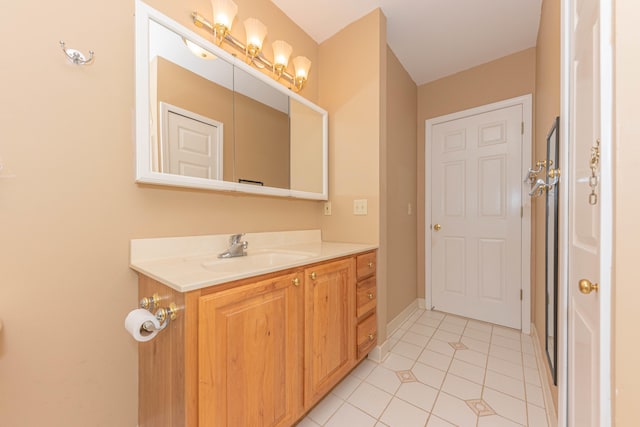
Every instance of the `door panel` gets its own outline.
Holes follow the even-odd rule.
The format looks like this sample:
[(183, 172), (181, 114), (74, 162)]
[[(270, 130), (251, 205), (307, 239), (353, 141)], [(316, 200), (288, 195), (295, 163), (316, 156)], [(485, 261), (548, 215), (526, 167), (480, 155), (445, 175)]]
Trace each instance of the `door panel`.
[(479, 174), (478, 197), (480, 202), (479, 213), (479, 217), (492, 217), (505, 218), (506, 214), (506, 182), (505, 178), (506, 170), (506, 160), (505, 156), (496, 156), (498, 157), (479, 158)]
[(202, 117), (183, 109), (163, 103), (161, 107), (163, 116), (162, 145), (161, 155), (162, 159), (162, 172), (207, 179), (216, 179), (221, 180), (223, 175), (223, 141), (222, 124), (210, 119)]
[[(569, 187), (568, 226), (569, 230), (568, 267), (568, 425), (578, 427), (595, 427), (600, 425), (600, 370), (600, 295), (596, 290), (585, 295), (578, 290), (579, 280), (586, 279), (593, 283), (600, 283), (600, 202), (590, 203), (592, 172), (590, 166), (592, 149), (601, 138), (600, 69), (600, 0), (572, 0), (572, 24), (571, 69), (569, 102), (570, 114), (568, 183)], [(595, 186), (596, 196), (600, 198), (599, 186)], [(595, 171), (599, 182), (599, 167)]]
[(445, 275), (444, 280), (444, 291), (448, 293), (452, 293), (463, 296), (466, 294), (465, 266), (466, 262), (466, 257), (465, 253), (466, 243), (464, 238), (449, 237), (444, 240), (444, 262), (445, 266), (444, 271)]
[(463, 218), (465, 214), (465, 192), (466, 188), (465, 167), (465, 162), (452, 162), (444, 165), (445, 180), (444, 180), (446, 189), (443, 193), (443, 198), (444, 212), (447, 217), (456, 217)]
[(505, 273), (506, 268), (505, 263), (506, 242), (504, 240), (486, 239), (480, 239), (479, 244), (479, 298), (485, 300), (489, 299), (495, 302), (501, 302), (508, 303), (505, 299), (507, 294), (506, 291)]
[(523, 105), (515, 105), (436, 124), (432, 128), (431, 150), (432, 202), (432, 223), (442, 225), (439, 231), (432, 229), (431, 290), (432, 304), (436, 309), (520, 329), (521, 325), (521, 225), (522, 185), (521, 170)]

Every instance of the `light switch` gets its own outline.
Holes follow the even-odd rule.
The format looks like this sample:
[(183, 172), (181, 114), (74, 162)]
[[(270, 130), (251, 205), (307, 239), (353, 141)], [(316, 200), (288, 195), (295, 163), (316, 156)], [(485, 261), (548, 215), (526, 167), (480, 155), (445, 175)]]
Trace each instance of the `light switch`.
[(353, 214), (356, 215), (366, 215), (368, 214), (368, 210), (367, 199), (355, 199), (353, 205)]
[(329, 216), (332, 215), (332, 210), (331, 203), (330, 201), (326, 201), (324, 204), (324, 214), (325, 216)]

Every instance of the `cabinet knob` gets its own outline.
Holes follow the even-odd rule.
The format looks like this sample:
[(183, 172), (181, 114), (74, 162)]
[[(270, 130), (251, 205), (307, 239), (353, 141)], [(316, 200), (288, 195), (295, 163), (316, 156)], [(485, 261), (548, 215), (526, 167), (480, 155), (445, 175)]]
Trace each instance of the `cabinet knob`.
[(310, 275), (310, 277), (312, 280), (316, 280), (317, 277), (316, 272), (312, 272)]
[(299, 278), (295, 277), (297, 278), (292, 279), (292, 282), (294, 286), (298, 287), (300, 285), (300, 281)]
[(374, 340), (375, 336), (374, 334), (370, 333), (368, 336), (369, 340), (372, 341)]
[(374, 296), (372, 292), (369, 292), (367, 295), (370, 301), (371, 300), (372, 300)]
[(373, 262), (371, 261), (368, 262), (368, 267), (371, 268), (373, 268)]

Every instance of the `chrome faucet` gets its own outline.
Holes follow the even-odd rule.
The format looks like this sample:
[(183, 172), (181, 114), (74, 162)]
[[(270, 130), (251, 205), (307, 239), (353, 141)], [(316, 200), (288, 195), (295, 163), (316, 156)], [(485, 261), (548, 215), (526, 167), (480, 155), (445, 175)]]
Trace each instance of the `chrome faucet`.
[(246, 234), (242, 233), (240, 234), (234, 234), (230, 236), (229, 241), (229, 248), (225, 251), (219, 254), (217, 258), (226, 258), (246, 256), (245, 250), (248, 246), (248, 241), (241, 241), (241, 238)]

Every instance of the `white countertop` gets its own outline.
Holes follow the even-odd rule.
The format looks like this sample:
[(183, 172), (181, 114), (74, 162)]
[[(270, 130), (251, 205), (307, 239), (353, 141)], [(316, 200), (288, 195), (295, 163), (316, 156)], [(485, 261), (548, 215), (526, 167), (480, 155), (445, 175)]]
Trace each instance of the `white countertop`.
[(323, 261), (376, 249), (377, 245), (322, 241), (320, 230), (255, 233), (248, 233), (241, 239), (248, 242), (247, 256), (224, 259), (220, 259), (216, 256), (228, 248), (229, 235), (218, 235), (141, 239), (131, 239), (130, 267), (136, 271), (152, 278), (180, 292), (186, 292), (241, 279)]

